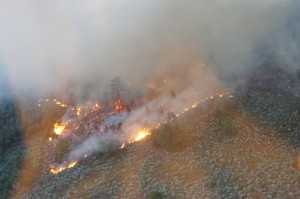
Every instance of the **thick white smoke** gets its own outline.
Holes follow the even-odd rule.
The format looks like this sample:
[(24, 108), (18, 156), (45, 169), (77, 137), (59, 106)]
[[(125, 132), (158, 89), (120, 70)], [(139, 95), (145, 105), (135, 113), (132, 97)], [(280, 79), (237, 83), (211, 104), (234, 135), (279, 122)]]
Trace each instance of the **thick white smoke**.
[[(0, 63), (7, 71), (9, 81), (15, 89), (29, 89), (45, 93), (70, 88), (77, 96), (88, 95), (94, 97), (100, 94), (111, 78), (118, 75), (141, 88), (148, 83), (159, 78), (164, 78), (170, 69), (176, 71), (167, 76), (169, 87), (176, 88), (181, 91), (189, 85), (195, 87), (208, 84), (206, 80), (221, 76), (226, 83), (234, 83), (242, 79), (245, 74), (268, 58), (270, 54), (277, 58), (285, 67), (294, 70), (298, 67), (299, 41), (299, 2), (291, 0), (271, 0), (265, 1), (249, 0), (190, 0), (186, 1), (174, 0), (153, 0), (149, 1), (131, 0), (75, 0), (59, 0), (38, 2), (34, 0), (23, 1), (11, 0), (1, 0), (0, 5)], [(199, 69), (203, 63), (208, 66), (210, 73)], [(266, 53), (267, 57), (261, 57), (261, 53)], [(202, 76), (209, 76), (203, 81)]]
[[(197, 105), (202, 104), (201, 96), (207, 95), (208, 96), (214, 94), (209, 92), (203, 93), (195, 93), (190, 90), (181, 93), (175, 97), (168, 96), (164, 96), (147, 103), (143, 106), (139, 107), (131, 113), (115, 115), (107, 118), (108, 119), (102, 123), (105, 125), (122, 123), (121, 128), (116, 131), (109, 131), (105, 133), (97, 132), (91, 135), (80, 144), (72, 147), (72, 149), (70, 153), (66, 155), (66, 159), (70, 162), (77, 161), (83, 159), (86, 155), (90, 156), (92, 154), (99, 152), (106, 152), (115, 150), (123, 144), (127, 145), (129, 143), (136, 141), (135, 139), (139, 136), (139, 132), (146, 129), (150, 131), (156, 128), (158, 124), (161, 124), (175, 118), (176, 114), (182, 115), (183, 112), (187, 111), (187, 108), (191, 109)], [(169, 117), (169, 116), (172, 111), (173, 116)]]
[(79, 145), (72, 150), (68, 156), (67, 160), (70, 161), (79, 160), (83, 158), (87, 155), (91, 155), (96, 152), (108, 152), (116, 149), (120, 144), (120, 139), (115, 133), (109, 132), (100, 136), (99, 134), (94, 134), (89, 137)]
[[(167, 106), (175, 112), (186, 104), (182, 102), (192, 98), (187, 94), (190, 88), (197, 88), (199, 96), (206, 96), (218, 87), (233, 86), (244, 79), (247, 74), (267, 60), (273, 58), (284, 69), (295, 71), (299, 66), (300, 40), (300, 2), (295, 0), (270, 0), (266, 1), (256, 0), (153, 0), (149, 1), (133, 0), (61, 0), (43, 1), (29, 0), (25, 1), (9, 0), (0, 0), (0, 71), (4, 71), (12, 87), (17, 90), (30, 89), (34, 92), (46, 94), (50, 93), (58, 95), (68, 89), (78, 101), (88, 98), (99, 99), (109, 84), (111, 79), (117, 75), (134, 87), (144, 91), (149, 83), (164, 80), (164, 85), (160, 85), (168, 93), (173, 89), (177, 95), (176, 100), (165, 94), (157, 101), (146, 104), (153, 113), (147, 113), (144, 107), (135, 111), (122, 125), (124, 134), (129, 140), (133, 133), (147, 124), (150, 128), (160, 121), (159, 108)], [(71, 152), (70, 159), (77, 159), (84, 154), (90, 154), (96, 151), (108, 151), (107, 140), (117, 143), (124, 141), (110, 133), (102, 137), (92, 136)]]

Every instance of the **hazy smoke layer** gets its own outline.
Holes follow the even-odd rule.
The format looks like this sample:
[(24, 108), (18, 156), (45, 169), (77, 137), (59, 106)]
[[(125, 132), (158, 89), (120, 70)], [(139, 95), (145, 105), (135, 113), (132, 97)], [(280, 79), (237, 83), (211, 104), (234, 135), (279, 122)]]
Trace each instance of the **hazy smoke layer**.
[(71, 151), (66, 158), (69, 162), (81, 160), (86, 155), (90, 155), (97, 152), (106, 152), (114, 150), (121, 146), (122, 143), (127, 144), (133, 142), (138, 136), (140, 131), (143, 129), (153, 130), (157, 125), (170, 120), (168, 115), (171, 110), (174, 115), (178, 113), (181, 114), (184, 109), (189, 108), (193, 105), (195, 105), (197, 101), (201, 102), (200, 97), (204, 95), (203, 93), (194, 93), (190, 91), (185, 91), (175, 97), (167, 96), (160, 98), (150, 102), (145, 105), (138, 108), (131, 113), (116, 115), (107, 119), (103, 124), (117, 124), (122, 120), (122, 125), (120, 129), (116, 131), (109, 131), (103, 134), (98, 132), (89, 136), (83, 141), (78, 145), (73, 146)]
[[(299, 1), (287, 0), (270, 0), (266, 1), (254, 0), (190, 0), (186, 1), (176, 0), (153, 0), (149, 1), (131, 0), (78, 0), (28, 1), (0, 0), (0, 67), (4, 67), (7, 71), (10, 83), (17, 89), (26, 89), (30, 88), (35, 91), (51, 92), (71, 88), (78, 96), (87, 95), (94, 98), (101, 93), (103, 88), (114, 76), (118, 75), (143, 89), (143, 86), (160, 78), (168, 80), (168, 87), (182, 91), (188, 86), (199, 87), (210, 84), (220, 77), (228, 84), (237, 82), (255, 66), (259, 65), (271, 57), (276, 57), (278, 62), (286, 68), (294, 70), (298, 67), (299, 59), (299, 33), (300, 29), (299, 10)], [(203, 70), (204, 63), (207, 67)]]
[(102, 135), (96, 134), (92, 135), (89, 137), (78, 146), (74, 149), (68, 155), (68, 161), (80, 160), (81, 159), (86, 155), (90, 155), (96, 152), (107, 152), (115, 149), (119, 146), (120, 142), (119, 138), (114, 134), (110, 132), (107, 133)]

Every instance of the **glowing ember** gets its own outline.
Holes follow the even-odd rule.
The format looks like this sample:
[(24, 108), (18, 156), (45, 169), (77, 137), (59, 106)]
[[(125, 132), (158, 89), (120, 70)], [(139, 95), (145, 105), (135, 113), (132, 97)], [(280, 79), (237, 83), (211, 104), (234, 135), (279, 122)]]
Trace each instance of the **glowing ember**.
[(77, 163), (77, 161), (75, 161), (71, 163), (67, 166), (66, 167), (62, 166), (56, 168), (52, 168), (50, 171), (52, 172), (50, 173), (56, 174), (66, 169), (68, 169), (74, 167)]
[(122, 110), (123, 106), (122, 108), (121, 100), (119, 98), (117, 101), (116, 99), (115, 106), (115, 110), (120, 110), (118, 111)]
[(135, 139), (135, 141), (139, 141), (147, 136), (151, 134), (149, 129), (146, 128), (141, 130), (138, 132), (138, 135)]
[(65, 128), (65, 126), (64, 125), (60, 125), (56, 123), (55, 125), (54, 123), (54, 130), (55, 134), (60, 135), (63, 131)]
[(78, 109), (77, 107), (77, 111), (76, 113), (79, 117), (81, 113), (81, 109), (82, 109), (80, 106)]
[(125, 145), (124, 143), (118, 148), (122, 149), (126, 146)]
[(56, 99), (51, 99), (53, 100), (49, 99), (44, 99), (37, 101), (39, 102), (38, 106), (40, 107), (43, 105), (40, 103), (45, 102), (53, 102), (57, 105), (61, 107), (65, 107), (64, 108), (71, 106), (66, 104), (65, 104), (61, 102)]
[(51, 137), (47, 138), (50, 140), (48, 141), (52, 141), (52, 138)]

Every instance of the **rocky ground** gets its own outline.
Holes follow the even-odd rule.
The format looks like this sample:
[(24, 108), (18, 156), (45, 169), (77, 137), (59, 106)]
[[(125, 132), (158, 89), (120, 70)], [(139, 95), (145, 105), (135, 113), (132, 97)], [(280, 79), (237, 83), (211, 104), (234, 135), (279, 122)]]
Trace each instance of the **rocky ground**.
[[(260, 91), (249, 91), (242, 93), (236, 93), (236, 98), (227, 98), (213, 99), (190, 111), (177, 121), (185, 129), (182, 133), (191, 140), (189, 146), (180, 152), (168, 152), (164, 149), (153, 147), (151, 137), (110, 154), (99, 154), (92, 157), (70, 169), (55, 175), (46, 171), (36, 182), (34, 187), (25, 194), (14, 194), (14, 198), (46, 199), (67, 198), (93, 198), (98, 199), (121, 198), (140, 199), (147, 198), (147, 194), (152, 191), (160, 192), (164, 198), (180, 199), (205, 198), (268, 198), (293, 199), (300, 198), (300, 172), (297, 168), (296, 161), (299, 155), (300, 135), (300, 105), (299, 98), (293, 95), (276, 95)], [(222, 125), (224, 121), (230, 121), (229, 131)]]

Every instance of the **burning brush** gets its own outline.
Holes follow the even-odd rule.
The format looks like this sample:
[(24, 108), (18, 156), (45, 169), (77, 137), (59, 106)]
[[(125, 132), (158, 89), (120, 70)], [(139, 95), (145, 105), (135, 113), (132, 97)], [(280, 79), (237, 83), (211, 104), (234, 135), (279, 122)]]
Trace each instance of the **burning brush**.
[[(196, 101), (197, 97), (194, 92), (187, 91), (177, 96), (167, 96), (155, 99), (142, 106), (134, 106), (131, 104), (126, 104), (123, 95), (123, 89), (119, 86), (114, 86), (113, 89), (115, 98), (109, 106), (99, 102), (87, 102), (78, 106), (67, 105), (56, 100), (55, 103), (59, 106), (67, 107), (66, 113), (60, 121), (54, 124), (54, 135), (49, 138), (49, 159), (51, 163), (50, 172), (56, 174), (66, 169), (72, 168), (81, 160), (97, 152), (107, 152), (112, 150), (123, 149), (128, 144), (140, 141), (151, 135), (151, 129), (159, 128), (161, 124), (174, 120), (186, 112), (197, 107), (202, 102), (216, 98), (221, 98), (225, 96), (232, 97), (228, 92), (216, 94), (198, 101)], [(114, 84), (119, 85), (119, 80), (117, 79)]]

